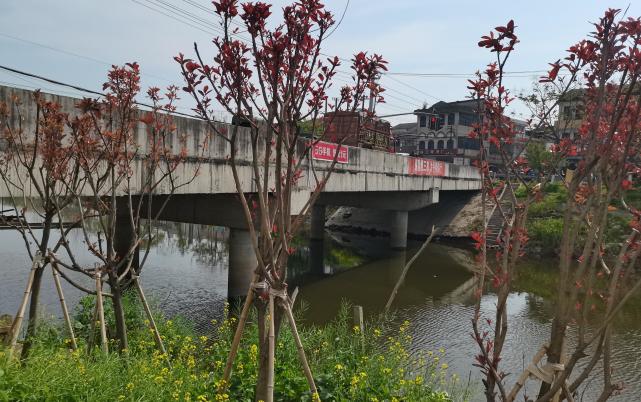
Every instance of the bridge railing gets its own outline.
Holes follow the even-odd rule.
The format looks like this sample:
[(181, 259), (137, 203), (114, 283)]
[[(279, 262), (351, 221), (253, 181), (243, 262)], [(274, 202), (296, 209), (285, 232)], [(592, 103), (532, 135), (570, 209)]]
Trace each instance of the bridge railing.
[[(472, 180), (480, 180), (479, 170), (470, 166), (461, 166), (424, 158), (418, 158), (381, 151), (348, 146), (343, 146), (339, 149), (338, 145), (326, 142), (319, 142), (310, 153), (314, 167), (320, 170), (327, 170), (336, 152), (342, 153), (335, 167), (337, 171), (356, 173), (378, 173), (390, 176), (422, 176)], [(214, 130), (203, 120), (174, 115), (175, 132), (168, 138), (172, 148), (180, 152), (184, 145), (188, 157), (203, 157), (211, 163), (228, 164), (231, 150), (229, 142), (224, 138), (214, 134)], [(17, 96), (23, 104), (23, 128), (28, 131), (35, 129), (36, 107), (31, 91), (24, 89), (0, 86), (0, 100), (9, 101), (12, 96)], [(252, 160), (251, 138), (249, 129), (239, 126), (236, 146), (237, 152), (236, 159), (240, 165), (249, 165)], [(79, 99), (70, 97), (43, 93), (46, 98), (59, 103), (64, 111), (72, 115), (78, 113), (75, 106)], [(140, 121), (135, 134), (141, 156), (146, 154), (146, 125)], [(231, 133), (233, 126), (226, 123), (216, 123), (217, 129), (225, 133)], [(309, 139), (301, 138), (299, 151)], [(261, 137), (257, 149), (263, 149)], [(257, 155), (258, 160), (262, 161), (262, 155)]]

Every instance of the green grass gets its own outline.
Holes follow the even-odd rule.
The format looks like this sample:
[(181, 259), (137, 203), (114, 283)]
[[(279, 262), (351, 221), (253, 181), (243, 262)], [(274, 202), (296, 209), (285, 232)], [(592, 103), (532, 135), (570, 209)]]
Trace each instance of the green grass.
[[(257, 327), (251, 322), (239, 351), (230, 385), (225, 392), (219, 392), (224, 364), (229, 349), (235, 318), (219, 323), (213, 322), (209, 336), (197, 336), (186, 323), (158, 318), (158, 324), (170, 356), (161, 355), (157, 350), (151, 334), (142, 321), (130, 321), (130, 349), (124, 356), (113, 353), (105, 356), (96, 350), (87, 357), (84, 340), (76, 353), (69, 351), (59, 329), (53, 325), (43, 325), (29, 359), (23, 362), (9, 361), (5, 351), (0, 350), (0, 401), (228, 401), (253, 401), (257, 367)], [(322, 401), (445, 401), (467, 399), (467, 389), (459, 385), (457, 376), (449, 374), (441, 353), (410, 356), (407, 348), (411, 339), (407, 333), (409, 322), (393, 329), (389, 324), (367, 324), (364, 334), (352, 327), (349, 306), (344, 306), (336, 320), (323, 327), (301, 328), (301, 334)], [(303, 401), (312, 399), (298, 360), (293, 338), (288, 327), (283, 325), (276, 349), (275, 401)], [(86, 301), (78, 317), (82, 323), (82, 311), (92, 307)], [(138, 313), (128, 315), (130, 320), (137, 320)], [(171, 369), (167, 363), (167, 357), (171, 362)]]

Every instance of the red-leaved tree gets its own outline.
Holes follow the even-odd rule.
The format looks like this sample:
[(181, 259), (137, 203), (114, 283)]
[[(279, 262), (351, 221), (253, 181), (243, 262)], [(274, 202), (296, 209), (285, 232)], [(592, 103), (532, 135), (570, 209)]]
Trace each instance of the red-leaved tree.
[[(597, 400), (605, 400), (621, 388), (612, 378), (611, 356), (614, 346), (611, 337), (613, 320), (632, 294), (641, 287), (641, 280), (634, 268), (641, 250), (640, 227), (641, 212), (628, 206), (623, 197), (638, 179), (639, 170), (641, 93), (637, 83), (641, 73), (641, 19), (618, 19), (619, 10), (608, 10), (588, 38), (571, 47), (566, 58), (553, 63), (549, 74), (542, 79), (548, 90), (538, 92), (532, 131), (558, 140), (552, 149), (553, 156), (533, 183), (525, 181), (523, 175), (529, 168), (522, 152), (512, 146), (516, 137), (504, 110), (513, 98), (503, 84), (505, 65), (517, 42), (513, 21), (482, 38), (478, 45), (496, 53), (496, 60), (470, 86), (474, 98), (478, 100), (480, 121), (474, 133), (481, 141), (480, 169), (483, 175), (483, 194), (493, 209), (484, 212), (486, 230), (474, 235), (479, 249), (478, 293), (479, 300), (473, 322), (474, 337), (480, 351), (475, 364), (481, 368), (487, 401), (513, 401), (528, 379), (533, 378), (540, 383), (538, 402), (559, 398), (572, 399), (600, 362), (603, 388)], [(568, 195), (563, 208), (563, 232), (560, 246), (558, 287), (550, 339), (532, 359), (532, 364), (517, 379), (512, 388), (508, 390), (500, 365), (508, 327), (507, 298), (518, 272), (517, 263), (527, 239), (526, 224), (528, 207), (541, 199), (548, 181), (568, 156), (579, 160), (576, 171), (564, 181)], [(560, 128), (549, 123), (549, 117), (570, 89), (580, 85), (580, 105), (586, 112), (579, 120), (577, 135), (573, 138), (550, 132)], [(630, 217), (630, 234), (616, 247), (606, 249), (604, 244), (612, 203), (619, 200)], [(496, 147), (506, 179), (498, 183), (490, 179), (487, 151), (489, 143)], [(489, 285), (497, 293), (495, 316), (483, 320), (480, 311), (480, 297)], [(487, 231), (487, 222), (497, 215), (500, 219), (500, 230), (496, 233)], [(525, 187), (525, 196), (518, 198), (514, 192), (517, 185)], [(496, 245), (496, 252), (490, 257), (487, 248)], [(556, 96), (549, 96), (550, 89)]]
[[(287, 261), (293, 250), (291, 242), (330, 176), (338, 156), (337, 151), (332, 163), (322, 165), (311, 162), (310, 149), (325, 136), (326, 127), (319, 130), (321, 109), (327, 100), (327, 94), (340, 63), (337, 57), (326, 58), (321, 52), (322, 44), (334, 22), (332, 14), (317, 0), (303, 0), (282, 8), (282, 22), (272, 22), (271, 6), (262, 2), (238, 4), (235, 0), (213, 1), (224, 34), (213, 39), (215, 55), (211, 60), (204, 59), (196, 45), (193, 59), (180, 54), (177, 59), (186, 83), (184, 90), (192, 95), (196, 103), (196, 112), (208, 122), (213, 131), (228, 142), (229, 163), (257, 260), (255, 274), (242, 310), (223, 380), (223, 387), (228, 386), (232, 365), (250, 308), (254, 306), (257, 313), (259, 337), (259, 369), (256, 400), (273, 401), (274, 344), (279, 332), (282, 319), (286, 318), (297, 342), (299, 356), (313, 396), (318, 397), (313, 377), (300, 341), (291, 309), (291, 301), (287, 287)], [(352, 59), (354, 85), (341, 87), (339, 100), (330, 108), (356, 110), (367, 94), (377, 102), (382, 101), (382, 89), (375, 81), (386, 64), (382, 57), (361, 52)], [(228, 128), (216, 124), (211, 109), (216, 102), (234, 117), (232, 126)], [(249, 167), (244, 167), (237, 148), (241, 139), (250, 139)], [(309, 140), (301, 139), (299, 127), (302, 121), (312, 125), (311, 132), (320, 134)], [(302, 191), (306, 196), (304, 202), (296, 207), (291, 194)], [(244, 42), (239, 36), (239, 24), (251, 38)], [(251, 183), (243, 182), (242, 174), (247, 174)]]

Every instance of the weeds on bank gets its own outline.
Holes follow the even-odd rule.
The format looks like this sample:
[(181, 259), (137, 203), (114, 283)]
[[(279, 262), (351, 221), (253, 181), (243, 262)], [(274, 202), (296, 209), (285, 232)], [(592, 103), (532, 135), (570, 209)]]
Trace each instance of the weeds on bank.
[[(104, 356), (97, 349), (88, 357), (84, 342), (77, 351), (71, 352), (55, 326), (47, 325), (40, 329), (37, 342), (29, 359), (21, 363), (8, 360), (4, 351), (0, 351), (0, 401), (173, 401), (253, 401), (258, 359), (256, 324), (250, 324), (235, 364), (231, 384), (222, 392), (221, 378), (236, 319), (232, 317), (220, 322), (213, 321), (210, 335), (197, 335), (184, 320), (168, 320), (158, 316), (158, 323), (169, 356), (160, 354), (140, 314), (130, 311), (128, 315), (132, 348), (122, 355), (115, 353)], [(411, 355), (407, 350), (412, 338), (408, 335), (409, 321), (394, 329), (389, 322), (367, 325), (363, 333), (359, 327), (352, 327), (349, 306), (344, 305), (336, 319), (326, 326), (303, 328), (302, 335), (322, 401), (445, 401), (466, 399), (468, 395), (456, 376), (449, 374), (442, 350)], [(282, 330), (277, 346), (275, 401), (297, 401), (312, 400), (297, 358), (293, 339), (287, 330)], [(91, 303), (84, 300), (76, 317), (78, 328), (86, 334)], [(171, 369), (167, 363), (167, 357), (171, 362)], [(129, 303), (130, 310), (136, 307)]]

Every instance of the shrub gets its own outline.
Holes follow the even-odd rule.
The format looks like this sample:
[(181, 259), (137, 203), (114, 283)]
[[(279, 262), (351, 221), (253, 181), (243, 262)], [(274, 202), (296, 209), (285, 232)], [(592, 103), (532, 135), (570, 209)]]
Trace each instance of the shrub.
[[(88, 357), (84, 346), (74, 352), (68, 351), (60, 337), (56, 345), (42, 342), (36, 344), (29, 359), (22, 364), (9, 361), (0, 350), (0, 401), (59, 401), (115, 401), (180, 400), (203, 401), (253, 401), (258, 353), (256, 324), (250, 323), (238, 356), (229, 388), (225, 393), (218, 392), (235, 321), (233, 317), (215, 324), (211, 336), (199, 336), (182, 323), (159, 317), (158, 322), (169, 356), (162, 355), (157, 351), (151, 333), (143, 325), (133, 326), (130, 335), (132, 348), (123, 355), (112, 354), (105, 356), (96, 350)], [(462, 393), (459, 399), (467, 397), (467, 391), (458, 389), (456, 376), (449, 376), (442, 352), (410, 356), (407, 347), (411, 339), (407, 333), (409, 322), (392, 329), (389, 323), (367, 325), (365, 333), (350, 325), (349, 306), (344, 306), (335, 321), (323, 327), (311, 327), (300, 330), (322, 401), (448, 401), (453, 399), (444, 389)], [(311, 396), (299, 364), (293, 338), (287, 328), (283, 328), (277, 345), (275, 400), (310, 400)], [(167, 356), (171, 361), (171, 369), (167, 363)]]
[(563, 230), (563, 218), (541, 218), (530, 221), (527, 226), (529, 236), (532, 241), (536, 242), (548, 250), (556, 249), (560, 244)]

